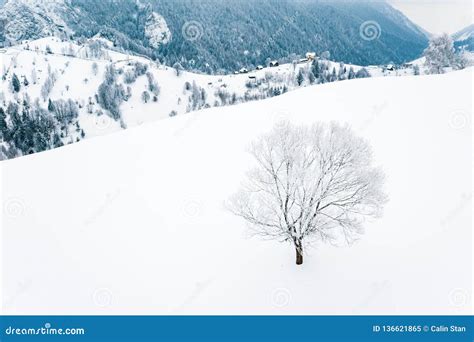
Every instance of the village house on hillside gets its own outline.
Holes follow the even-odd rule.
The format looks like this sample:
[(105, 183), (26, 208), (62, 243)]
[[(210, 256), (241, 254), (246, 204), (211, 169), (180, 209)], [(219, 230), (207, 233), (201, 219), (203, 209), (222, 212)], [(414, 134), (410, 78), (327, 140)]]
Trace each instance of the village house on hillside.
[(306, 58), (308, 61), (312, 61), (316, 59), (316, 53), (314, 52), (307, 52), (306, 54)]

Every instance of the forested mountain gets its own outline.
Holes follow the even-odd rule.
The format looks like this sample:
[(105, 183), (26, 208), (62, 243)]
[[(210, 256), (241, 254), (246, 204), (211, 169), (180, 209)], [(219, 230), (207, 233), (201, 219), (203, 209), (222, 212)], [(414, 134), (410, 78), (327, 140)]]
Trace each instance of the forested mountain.
[(209, 0), (106, 0), (102, 1), (86, 0), (7, 0), (0, 12), (4, 25), (1, 35), (6, 46), (27, 39), (35, 39), (50, 35), (76, 39), (91, 37), (98, 34), (114, 42), (117, 48), (148, 56), (170, 65), (179, 62), (187, 69), (213, 73), (227, 72), (243, 67), (251, 68), (270, 59), (290, 60), (309, 51), (321, 52), (329, 51), (333, 60), (364, 65), (408, 61), (419, 56), (427, 44), (426, 33), (385, 2), (332, 2), (309, 0), (298, 1), (276, 0), (245, 0), (231, 1)]
[(471, 25), (459, 31), (452, 36), (454, 41), (455, 47), (458, 48), (463, 48), (470, 51), (474, 51), (474, 24)]
[[(168, 59), (173, 61), (184, 56), (188, 60), (197, 58), (196, 65), (208, 63), (213, 67), (226, 66), (236, 69), (241, 65), (252, 65), (263, 64), (266, 58), (278, 58), (290, 56), (292, 53), (303, 54), (307, 51), (315, 51), (319, 53), (327, 50), (335, 60), (363, 65), (405, 61), (418, 57), (426, 43), (425, 34), (412, 24), (400, 13), (385, 3), (368, 3), (264, 0), (258, 2), (249, 0), (233, 1), (223, 1), (218, 7), (215, 1), (198, 2), (182, 1), (173, 4), (165, 0), (153, 0), (154, 8), (166, 18), (173, 32), (178, 32), (187, 20), (194, 20), (202, 24), (202, 37), (196, 41), (187, 41), (183, 35), (178, 35), (169, 44), (162, 47), (162, 53)], [(373, 34), (380, 37), (369, 37), (363, 38), (360, 33), (361, 25), (369, 20), (375, 23)]]

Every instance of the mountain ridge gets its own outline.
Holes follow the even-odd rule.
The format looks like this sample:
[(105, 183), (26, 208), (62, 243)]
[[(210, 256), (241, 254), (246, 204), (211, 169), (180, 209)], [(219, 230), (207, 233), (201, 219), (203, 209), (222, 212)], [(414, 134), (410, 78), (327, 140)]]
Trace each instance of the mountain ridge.
[(474, 24), (472, 24), (468, 26), (452, 35), (453, 41), (454, 39), (454, 44), (456, 48), (462, 48), (470, 51), (474, 51)]
[[(170, 65), (179, 62), (185, 69), (211, 73), (226, 73), (245, 67), (254, 67), (272, 58), (287, 62), (310, 51), (321, 53), (327, 49), (335, 60), (364, 65), (405, 62), (419, 57), (427, 43), (426, 33), (400, 12), (386, 3), (371, 3), (299, 1), (295, 2), (274, 0), (226, 2), (214, 0), (199, 1), (199, 6), (192, 2), (161, 0), (138, 1), (124, 0), (93, 2), (86, 0), (56, 0), (50, 1), (28, 0), (9, 1), (0, 8), (0, 16), (6, 20), (5, 28), (0, 34), (6, 44), (54, 35), (66, 39), (78, 39), (89, 38), (98, 34), (112, 41), (116, 48), (144, 55)], [(376, 37), (362, 37), (364, 27), (369, 24), (373, 25), (369, 29), (375, 30)]]

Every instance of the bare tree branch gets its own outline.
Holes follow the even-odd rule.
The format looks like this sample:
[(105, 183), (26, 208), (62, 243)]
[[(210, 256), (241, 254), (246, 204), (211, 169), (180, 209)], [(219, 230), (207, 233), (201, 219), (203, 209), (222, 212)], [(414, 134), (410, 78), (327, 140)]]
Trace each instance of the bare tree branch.
[(247, 221), (253, 233), (263, 238), (292, 242), (297, 252), (297, 263), (301, 263), (304, 247), (317, 240), (333, 243), (342, 238), (347, 243), (352, 243), (362, 232), (362, 223), (365, 217), (378, 217), (387, 198), (382, 190), (384, 179), (382, 171), (372, 165), (372, 155), (370, 147), (366, 141), (354, 135), (350, 128), (333, 123), (327, 124), (317, 124), (310, 127), (296, 127), (286, 123), (275, 127), (272, 132), (263, 136), (251, 145), (250, 152), (256, 160), (256, 167), (250, 171), (241, 190), (231, 198), (229, 208), (233, 213)]

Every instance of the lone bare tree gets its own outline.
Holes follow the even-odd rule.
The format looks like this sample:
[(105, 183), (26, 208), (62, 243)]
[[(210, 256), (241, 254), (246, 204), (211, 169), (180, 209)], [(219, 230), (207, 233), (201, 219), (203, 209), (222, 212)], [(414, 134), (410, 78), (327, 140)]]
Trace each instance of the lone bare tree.
[(362, 231), (362, 223), (366, 217), (378, 217), (386, 200), (383, 190), (384, 176), (382, 171), (373, 165), (371, 149), (365, 140), (354, 135), (349, 126), (342, 126), (335, 123), (325, 124), (316, 124), (310, 127), (302, 126), (294, 126), (289, 123), (278, 124), (270, 133), (261, 137), (251, 145), (250, 152), (256, 160), (256, 167), (250, 170), (242, 187), (230, 200), (228, 204), (229, 210), (247, 221), (254, 235), (283, 242), (290, 242), (296, 250), (296, 265), (303, 264), (303, 250), (309, 245), (319, 240), (336, 244), (341, 238), (351, 244)]

